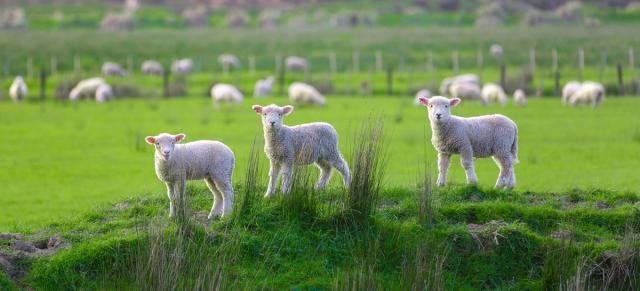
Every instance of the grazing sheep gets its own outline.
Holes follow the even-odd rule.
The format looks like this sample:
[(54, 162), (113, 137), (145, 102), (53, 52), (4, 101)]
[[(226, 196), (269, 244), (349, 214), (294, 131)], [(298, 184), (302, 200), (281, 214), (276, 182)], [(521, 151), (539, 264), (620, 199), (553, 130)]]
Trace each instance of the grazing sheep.
[(95, 93), (95, 100), (100, 103), (106, 102), (114, 97), (113, 91), (111, 86), (107, 84), (103, 84), (99, 86), (98, 86)]
[(153, 60), (147, 60), (142, 63), (141, 67), (141, 71), (143, 74), (156, 75), (163, 75), (164, 71), (164, 69), (161, 63), (157, 61)]
[(301, 57), (295, 56), (288, 56), (285, 61), (286, 67), (288, 70), (295, 71), (302, 71), (306, 72), (309, 68), (307, 60)]
[(482, 91), (482, 98), (484, 104), (491, 103), (499, 103), (502, 105), (506, 105), (508, 98), (502, 87), (496, 84), (492, 83), (488, 83), (483, 86)]
[(232, 211), (233, 196), (232, 177), (235, 164), (235, 158), (231, 148), (218, 141), (201, 140), (182, 144), (177, 144), (186, 138), (184, 134), (170, 135), (172, 134), (163, 133), (156, 136), (147, 136), (144, 141), (155, 146), (155, 171), (158, 178), (165, 183), (170, 201), (170, 217), (174, 216), (176, 212), (176, 201), (184, 201), (186, 181), (203, 179), (214, 196), (214, 203), (208, 216), (209, 220), (220, 215), (225, 216), (229, 215)]
[(511, 188), (515, 187), (515, 180), (514, 163), (517, 163), (517, 148), (518, 132), (516, 124), (510, 119), (502, 115), (489, 115), (467, 118), (451, 115), (450, 108), (456, 106), (462, 101), (458, 98), (448, 99), (444, 97), (437, 96), (432, 98), (420, 98), (421, 103), (428, 108), (428, 116), (432, 130), (432, 143), (438, 152), (438, 163), (439, 173), (437, 181), (437, 186), (445, 186), (451, 155), (458, 153), (461, 157), (461, 161), (467, 177), (467, 183), (472, 184), (478, 183), (473, 164), (473, 158), (480, 158), (492, 156), (500, 168), (500, 172), (495, 187), (500, 188), (504, 187)]
[(416, 106), (420, 106), (421, 105), (420, 100), (421, 97), (427, 98), (431, 98), (432, 94), (431, 93), (428, 89), (422, 89), (416, 93), (414, 100), (414, 103)]
[(229, 54), (223, 54), (218, 57), (218, 61), (220, 65), (227, 68), (232, 67), (237, 68), (241, 65), (238, 59), (235, 55)]
[(500, 58), (503, 56), (504, 52), (503, 47), (497, 44), (493, 44), (490, 48), (490, 53), (493, 57)]
[(288, 88), (288, 94), (291, 101), (295, 104), (313, 104), (317, 105), (324, 106), (326, 102), (326, 98), (320, 93), (312, 86), (304, 83), (298, 82), (293, 82)]
[(567, 104), (569, 100), (570, 97), (579, 90), (581, 86), (580, 82), (576, 81), (571, 81), (566, 83), (562, 90), (562, 99), (561, 99), (563, 104)]
[(351, 180), (349, 169), (338, 148), (338, 138), (336, 130), (329, 124), (320, 122), (303, 124), (289, 127), (283, 124), (283, 117), (293, 112), (293, 106), (280, 107), (274, 104), (267, 106), (253, 105), (253, 110), (262, 117), (265, 145), (264, 150), (270, 161), (269, 184), (265, 197), (271, 197), (276, 189), (276, 185), (279, 175), (282, 174), (282, 182), (281, 191), (286, 194), (289, 190), (292, 172), (294, 165), (307, 165), (314, 163), (320, 170), (320, 175), (316, 185), (317, 190), (325, 187), (331, 176), (332, 167), (337, 169), (341, 173), (345, 187), (349, 185)]
[(587, 81), (583, 83), (577, 91), (573, 94), (569, 96), (568, 103), (574, 106), (582, 104), (588, 104), (594, 107), (600, 105), (603, 101), (605, 97), (605, 90), (603, 86), (599, 83)]
[(9, 94), (12, 100), (16, 102), (18, 102), (22, 100), (26, 97), (28, 91), (27, 88), (26, 84), (22, 76), (16, 76), (9, 89)]
[(243, 95), (237, 88), (232, 85), (226, 84), (215, 84), (211, 89), (210, 93), (216, 108), (219, 107), (219, 102), (232, 103), (241, 103), (243, 100)]
[(187, 58), (183, 59), (177, 60), (172, 63), (171, 68), (172, 73), (176, 74), (177, 75), (186, 75), (192, 72), (193, 68), (193, 61), (190, 59)]
[(102, 67), (101, 71), (104, 76), (117, 76), (121, 77), (126, 75), (126, 72), (119, 64), (111, 62), (105, 62), (102, 66)]
[(518, 89), (514, 91), (513, 96), (514, 101), (516, 105), (521, 106), (526, 106), (527, 102), (525, 93), (522, 89)]
[(254, 88), (253, 96), (256, 97), (266, 97), (270, 95), (271, 94), (274, 81), (274, 77), (270, 76), (269, 77), (263, 80), (258, 80), (255, 85)]
[(73, 101), (77, 100), (83, 97), (88, 98), (86, 97), (93, 98), (98, 88), (99, 87), (107, 84), (104, 79), (97, 77), (95, 78), (86, 79), (81, 81), (70, 91), (69, 95), (69, 99)]
[(454, 82), (451, 86), (449, 90), (451, 96), (467, 100), (479, 100), (484, 103), (480, 86), (474, 83), (458, 82)]

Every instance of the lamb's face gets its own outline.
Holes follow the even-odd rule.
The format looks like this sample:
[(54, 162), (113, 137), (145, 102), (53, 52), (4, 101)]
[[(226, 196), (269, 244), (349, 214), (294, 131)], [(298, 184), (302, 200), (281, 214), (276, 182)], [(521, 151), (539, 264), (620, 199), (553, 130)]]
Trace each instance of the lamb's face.
[(428, 117), (431, 122), (439, 123), (448, 121), (451, 116), (450, 108), (458, 105), (462, 101), (458, 98), (449, 99), (444, 97), (436, 96), (432, 98), (419, 97), (420, 103), (428, 108)]
[(288, 106), (280, 107), (274, 104), (264, 107), (258, 105), (254, 105), (253, 109), (257, 114), (261, 115), (263, 127), (266, 129), (272, 129), (276, 130), (282, 127), (283, 123), (283, 117), (289, 114), (293, 111), (293, 106)]
[(160, 157), (162, 160), (167, 161), (171, 158), (175, 148), (175, 144), (183, 140), (187, 136), (184, 134), (180, 134), (174, 135), (163, 133), (156, 136), (149, 136), (145, 138), (146, 142), (155, 146), (155, 150), (156, 156)]

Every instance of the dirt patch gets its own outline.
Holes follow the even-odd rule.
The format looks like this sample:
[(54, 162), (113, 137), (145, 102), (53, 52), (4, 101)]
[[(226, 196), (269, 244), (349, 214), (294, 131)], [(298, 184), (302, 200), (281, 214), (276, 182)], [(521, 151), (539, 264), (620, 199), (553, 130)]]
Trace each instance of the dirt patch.
[(483, 224), (468, 224), (467, 229), (472, 237), (476, 242), (479, 249), (483, 251), (487, 251), (491, 249), (495, 245), (499, 245), (499, 237), (505, 237), (498, 232), (507, 225), (505, 221), (499, 220), (492, 220), (488, 222)]
[(128, 209), (132, 207), (131, 206), (130, 203), (126, 202), (118, 202), (114, 207), (115, 209), (119, 211), (123, 211)]
[(551, 237), (555, 239), (564, 240), (570, 240), (573, 236), (573, 234), (571, 230), (565, 229), (561, 229), (559, 230), (554, 232), (550, 234)]
[(598, 209), (602, 210), (610, 208), (610, 204), (609, 206), (606, 202), (602, 201), (597, 201), (595, 205)]
[(18, 260), (25, 258), (32, 258), (51, 255), (61, 249), (69, 247), (69, 244), (65, 242), (61, 236), (57, 235), (45, 239), (33, 241), (25, 239), (22, 234), (10, 233), (0, 234), (0, 243), (9, 247), (4, 251), (0, 251), (0, 270), (4, 272), (19, 286), (27, 287), (21, 284), (21, 279), (26, 275), (27, 271), (26, 267), (20, 267), (25, 264), (18, 264)]

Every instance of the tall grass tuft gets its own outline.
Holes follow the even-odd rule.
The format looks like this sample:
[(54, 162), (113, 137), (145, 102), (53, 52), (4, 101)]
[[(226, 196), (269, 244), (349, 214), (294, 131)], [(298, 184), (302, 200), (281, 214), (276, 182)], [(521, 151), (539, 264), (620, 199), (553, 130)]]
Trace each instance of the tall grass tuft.
[[(279, 204), (282, 215), (290, 220), (308, 222), (315, 220), (319, 207), (319, 203), (316, 191), (314, 187), (313, 178), (310, 170), (311, 166), (304, 166), (295, 166), (293, 169), (288, 193), (284, 195), (279, 196)], [(305, 142), (302, 147), (302, 149), (298, 154), (297, 160), (307, 160), (306, 155), (311, 155), (310, 149), (312, 145)]]
[(590, 271), (590, 275), (591, 279), (596, 281), (596, 284), (600, 286), (602, 290), (640, 290), (640, 235), (635, 231), (633, 226), (628, 226), (622, 241), (620, 248), (616, 251), (605, 251)]
[(425, 163), (423, 172), (419, 186), (418, 193), (418, 218), (420, 223), (425, 226), (430, 228), (433, 227), (435, 207), (434, 204), (433, 187), (431, 169), (431, 163)]
[(385, 290), (379, 285), (375, 270), (375, 265), (368, 261), (364, 260), (358, 262), (356, 267), (343, 272), (338, 272), (338, 273), (334, 280), (333, 290), (338, 291), (366, 291)]
[(234, 206), (233, 219), (237, 224), (243, 217), (247, 217), (250, 213), (256, 202), (259, 201), (260, 195), (260, 191), (262, 191), (261, 179), (261, 172), (259, 155), (259, 151), (256, 146), (256, 138), (254, 137), (250, 152), (248, 158), (247, 166), (245, 174), (244, 186), (241, 192), (242, 196), (234, 202)]
[(444, 243), (440, 245), (435, 246), (428, 240), (416, 246), (415, 251), (405, 254), (403, 261), (402, 272), (402, 281), (403, 287), (400, 289), (413, 291), (424, 290), (445, 290), (445, 279), (444, 275), (446, 260), (451, 249), (450, 246)]
[(388, 158), (384, 143), (384, 125), (381, 118), (373, 119), (369, 118), (362, 126), (351, 149), (349, 163), (352, 175), (352, 180), (345, 199), (345, 206), (350, 215), (354, 218), (357, 223), (367, 222), (370, 217), (375, 213), (378, 200), (385, 172), (385, 168)]

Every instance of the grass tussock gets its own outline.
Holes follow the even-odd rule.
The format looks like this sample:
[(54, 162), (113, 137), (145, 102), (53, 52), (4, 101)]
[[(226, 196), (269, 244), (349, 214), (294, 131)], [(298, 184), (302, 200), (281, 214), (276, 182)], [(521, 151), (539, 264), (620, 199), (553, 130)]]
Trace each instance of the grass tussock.
[(261, 183), (262, 174), (259, 157), (260, 153), (256, 146), (256, 138), (254, 137), (248, 158), (245, 174), (244, 184), (240, 192), (242, 196), (240, 197), (234, 197), (234, 211), (233, 213), (234, 221), (238, 222), (241, 219), (248, 216), (251, 212), (254, 206), (259, 202), (260, 194), (263, 189), (263, 185)]

